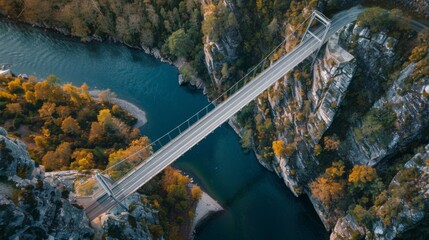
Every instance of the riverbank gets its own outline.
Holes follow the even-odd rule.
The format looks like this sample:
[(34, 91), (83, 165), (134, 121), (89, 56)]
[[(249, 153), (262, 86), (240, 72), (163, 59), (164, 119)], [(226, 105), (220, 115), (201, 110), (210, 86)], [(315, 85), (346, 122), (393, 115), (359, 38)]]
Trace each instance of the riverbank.
[[(83, 44), (54, 33), (23, 25), (6, 22), (0, 26), (1, 43), (0, 52), (2, 62), (20, 63), (14, 65), (14, 71), (34, 74), (41, 78), (55, 72), (64, 82), (71, 82), (78, 86), (86, 83), (99, 89), (111, 89), (121, 97), (125, 96), (136, 100), (135, 105), (143, 106), (149, 120), (141, 132), (152, 138), (158, 137), (177, 125), (176, 120), (186, 119), (207, 104), (205, 97), (192, 91), (187, 91), (177, 86), (177, 72), (171, 65), (161, 64), (152, 57), (147, 57), (140, 51), (129, 49), (120, 44), (102, 43)], [(296, 239), (327, 239), (327, 235), (315, 214), (308, 217), (308, 206), (293, 198), (278, 178), (265, 171), (256, 160), (253, 154), (245, 154), (241, 151), (237, 135), (226, 125), (220, 127), (203, 141), (175, 162), (175, 166), (192, 175), (201, 187), (208, 190), (228, 210), (223, 214), (217, 214), (198, 228), (195, 238), (202, 240), (231, 239), (277, 239), (281, 238)], [(128, 81), (117, 81), (125, 76)], [(264, 221), (269, 217), (270, 221)]]
[[(112, 103), (116, 104), (136, 118), (137, 120), (136, 125), (135, 123), (134, 128), (139, 128), (143, 126), (147, 123), (147, 119), (146, 114), (145, 112), (135, 105), (125, 100), (114, 97), (113, 97), (108, 100)], [(99, 95), (102, 91), (100, 90), (93, 90), (89, 91), (90, 95), (95, 99), (93, 100), (99, 101), (100, 98)]]
[(216, 213), (224, 210), (220, 204), (218, 202), (205, 192), (203, 191), (200, 199), (198, 200), (197, 205), (195, 211), (195, 216), (192, 222), (191, 231), (191, 236), (190, 238), (192, 239), (195, 232), (196, 228), (197, 227), (211, 216)]
[[(211, 216), (216, 213), (224, 210), (222, 206), (213, 198), (210, 195), (203, 191), (200, 198), (196, 204), (194, 209), (195, 215), (191, 222), (192, 224), (189, 233), (190, 238), (193, 238), (195, 231), (197, 227)], [(135, 105), (125, 100), (114, 97), (108, 99), (113, 103), (118, 105), (126, 111), (135, 117), (138, 121), (134, 127), (138, 128), (142, 126), (147, 122), (146, 113), (141, 109)], [(92, 90), (88, 92), (97, 101), (100, 99), (99, 94), (104, 91), (100, 90)], [(98, 227), (102, 229), (102, 221), (98, 223), (94, 222), (91, 224), (95, 225), (94, 229), (97, 232)], [(188, 187), (190, 189), (198, 184), (190, 183)], [(186, 175), (180, 170), (178, 171), (183, 175)], [(125, 205), (127, 200), (124, 200), (123, 204)], [(119, 213), (116, 213), (117, 216)]]

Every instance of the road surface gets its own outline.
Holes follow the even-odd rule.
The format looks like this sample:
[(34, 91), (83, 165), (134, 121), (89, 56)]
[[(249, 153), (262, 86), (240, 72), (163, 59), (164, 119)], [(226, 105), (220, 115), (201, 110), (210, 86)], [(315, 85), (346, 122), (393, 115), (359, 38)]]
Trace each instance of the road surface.
[[(121, 201), (136, 191), (147, 182), (194, 146), (240, 110), (285, 75), (319, 48), (320, 44), (314, 37), (308, 37), (292, 51), (287, 54), (257, 76), (251, 81), (228, 99), (220, 104), (214, 109), (180, 135), (172, 140), (166, 145), (155, 153), (141, 165), (137, 167), (114, 185), (111, 189), (117, 199)], [(117, 202), (105, 193), (98, 195), (97, 199), (92, 199), (86, 205), (85, 210), (90, 221), (115, 206)], [(349, 23), (355, 20), (362, 11), (360, 8), (352, 8), (337, 15), (332, 19), (331, 26), (325, 41), (336, 32)], [(320, 38), (322, 38), (323, 32), (321, 28), (313, 32)]]

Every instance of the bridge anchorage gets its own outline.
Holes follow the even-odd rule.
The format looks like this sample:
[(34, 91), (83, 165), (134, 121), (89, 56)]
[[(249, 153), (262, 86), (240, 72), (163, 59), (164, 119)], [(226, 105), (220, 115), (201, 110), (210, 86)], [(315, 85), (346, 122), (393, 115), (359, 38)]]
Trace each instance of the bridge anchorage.
[[(194, 146), (262, 93), (287, 73), (314, 53), (318, 52), (329, 36), (356, 19), (360, 11), (353, 10), (349, 13), (343, 15), (332, 21), (316, 10), (298, 27), (303, 27), (306, 22), (310, 20), (300, 43), (290, 52), (279, 58), (274, 57), (275, 53), (284, 46), (286, 39), (280, 44), (265, 58), (225, 92), (198, 112), (163, 136), (154, 141), (149, 145), (136, 151), (132, 154), (98, 174), (76, 181), (75, 188), (79, 203), (84, 206), (88, 218), (92, 220), (115, 206), (136, 191), (152, 178)], [(321, 23), (321, 27), (315, 26), (317, 22)]]

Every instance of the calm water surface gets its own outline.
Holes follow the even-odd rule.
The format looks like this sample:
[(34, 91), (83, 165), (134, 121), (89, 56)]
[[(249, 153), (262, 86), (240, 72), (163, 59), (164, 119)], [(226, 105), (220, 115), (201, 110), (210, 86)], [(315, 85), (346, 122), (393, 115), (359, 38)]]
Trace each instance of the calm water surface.
[[(207, 103), (206, 98), (201, 94), (177, 86), (177, 69), (167, 64), (162, 63), (140, 51), (116, 44), (104, 43), (83, 44), (77, 40), (44, 30), (31, 28), (25, 25), (17, 24), (4, 20), (0, 20), (0, 64), (12, 64), (13, 73), (25, 73), (34, 75), (41, 79), (53, 73), (65, 81), (79, 85), (85, 82), (92, 88), (103, 89), (109, 88), (122, 98), (134, 103), (146, 112), (149, 123), (140, 129), (144, 133), (154, 140), (193, 114)], [(190, 174), (208, 193), (218, 200), (226, 210), (210, 219), (197, 230), (196, 239), (201, 240), (258, 239), (327, 239), (328, 236), (316, 214), (307, 199), (296, 199), (277, 177), (260, 166), (252, 154), (244, 154), (240, 147), (238, 138), (229, 126), (224, 124), (176, 162), (175, 166)]]

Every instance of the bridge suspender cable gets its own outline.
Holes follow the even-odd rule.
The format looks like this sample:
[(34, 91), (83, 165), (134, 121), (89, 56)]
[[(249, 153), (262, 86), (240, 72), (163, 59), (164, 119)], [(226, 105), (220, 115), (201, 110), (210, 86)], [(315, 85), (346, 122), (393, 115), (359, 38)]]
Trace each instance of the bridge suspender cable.
[[(148, 160), (144, 161), (113, 184), (108, 184), (111, 180), (100, 173), (96, 175), (96, 179), (101, 186), (105, 193), (99, 194), (92, 201), (85, 209), (89, 218), (93, 219), (103, 212), (114, 206), (131, 194), (200, 141), (217, 127), (229, 118), (259, 94), (270, 86), (283, 75), (308, 57), (314, 50), (318, 52), (326, 40), (328, 33), (333, 34), (330, 30), (331, 26), (331, 21), (318, 11), (314, 12), (297, 27), (300, 28), (309, 18), (310, 21), (301, 42), (291, 51), (273, 63), (270, 58), (285, 42), (289, 35), (266, 57), (257, 65), (251, 69), (248, 73), (212, 102), (178, 126), (153, 142), (148, 146), (132, 154), (118, 163), (106, 169), (103, 173), (107, 173), (114, 168), (140, 154), (144, 151), (150, 151), (159, 144), (161, 146), (160, 150), (153, 153)], [(336, 23), (335, 31), (340, 27), (345, 26), (344, 22), (353, 20), (357, 17), (356, 10), (352, 16), (342, 16)], [(323, 25), (323, 30), (318, 29), (314, 32), (309, 32), (312, 25), (315, 19)], [(252, 75), (260, 66), (262, 72), (257, 74), (255, 78), (260, 81), (253, 81)], [(167, 137), (172, 140), (166, 144), (162, 144), (162, 140)], [(265, 70), (265, 64), (270, 60), (269, 68)], [(227, 99), (218, 106), (217, 105), (221, 100)], [(177, 136), (172, 133), (179, 131)], [(241, 84), (247, 87), (240, 88)], [(197, 119), (194, 123), (190, 122)], [(185, 124), (185, 130), (182, 129)]]

